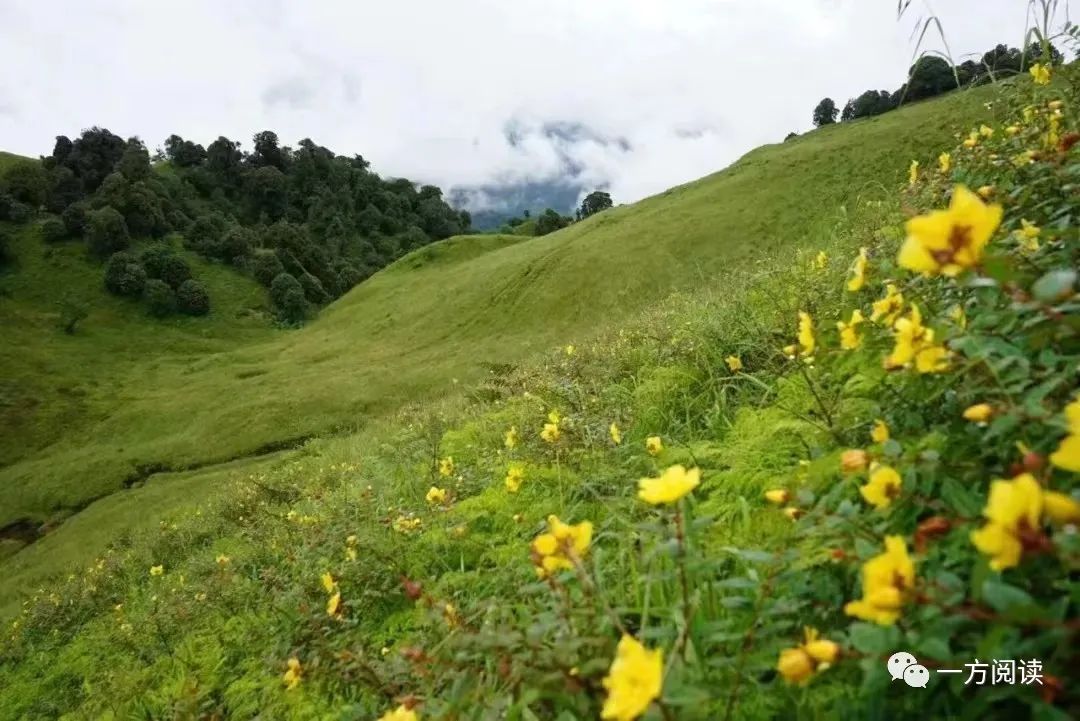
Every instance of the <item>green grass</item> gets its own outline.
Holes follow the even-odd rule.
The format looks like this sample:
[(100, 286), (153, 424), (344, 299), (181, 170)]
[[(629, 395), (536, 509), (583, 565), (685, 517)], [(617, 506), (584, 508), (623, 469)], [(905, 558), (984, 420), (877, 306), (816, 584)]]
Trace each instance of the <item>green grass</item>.
[[(913, 106), (872, 119), (831, 127), (753, 151), (725, 170), (629, 206), (618, 207), (546, 237), (472, 236), (451, 239), (412, 254), (363, 283), (299, 331), (276, 331), (255, 311), (266, 303), (261, 290), (226, 269), (197, 262), (196, 273), (207, 280), (215, 307), (210, 318), (158, 322), (145, 319), (142, 307), (108, 297), (100, 287), (100, 270), (87, 265), (73, 246), (47, 251), (31, 231), (17, 241), (18, 268), (0, 277), (0, 318), (8, 341), (0, 351), (5, 400), (0, 413), (6, 463), (0, 470), (0, 526), (23, 518), (41, 522), (60, 518), (123, 489), (125, 482), (155, 468), (184, 470), (248, 456), (296, 439), (357, 430), (408, 401), (429, 401), (478, 382), (494, 366), (519, 363), (552, 346), (583, 341), (600, 331), (620, 326), (674, 291), (724, 287), (726, 277), (780, 251), (820, 244), (862, 200), (890, 196), (911, 157), (929, 164), (958, 128), (980, 122), (990, 114), (983, 105), (993, 91), (984, 89)], [(67, 337), (53, 328), (52, 307), (59, 287), (84, 293), (94, 310), (75, 336)], [(59, 568), (48, 554), (36, 553), (33, 565), (22, 561), (25, 550), (5, 563), (46, 576)], [(54, 532), (56, 545), (82, 546), (70, 520)], [(130, 504), (117, 525), (139, 523), (139, 504)], [(77, 553), (56, 552), (64, 562)], [(91, 543), (77, 552), (94, 553)]]

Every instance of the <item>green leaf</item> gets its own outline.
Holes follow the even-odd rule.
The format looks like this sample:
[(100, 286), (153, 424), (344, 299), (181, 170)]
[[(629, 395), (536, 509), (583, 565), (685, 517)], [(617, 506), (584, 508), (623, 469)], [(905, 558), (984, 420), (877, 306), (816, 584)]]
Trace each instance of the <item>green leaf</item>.
[(876, 655), (890, 655), (900, 649), (900, 631), (894, 626), (885, 626), (860, 622), (852, 625), (850, 631), (850, 639), (853, 647), (862, 653)]
[(996, 579), (987, 579), (982, 586), (982, 596), (986, 603), (999, 612), (1008, 613), (1018, 609), (1018, 607), (1025, 607), (1035, 604), (1034, 600), (1027, 592)]
[(1077, 272), (1072, 269), (1058, 269), (1049, 272), (1042, 276), (1032, 287), (1032, 292), (1035, 298), (1045, 303), (1052, 303), (1071, 294), (1077, 279)]
[(969, 489), (954, 479), (948, 477), (941, 486), (941, 498), (960, 515), (967, 517), (977, 516), (980, 512), (982, 504), (978, 497)]

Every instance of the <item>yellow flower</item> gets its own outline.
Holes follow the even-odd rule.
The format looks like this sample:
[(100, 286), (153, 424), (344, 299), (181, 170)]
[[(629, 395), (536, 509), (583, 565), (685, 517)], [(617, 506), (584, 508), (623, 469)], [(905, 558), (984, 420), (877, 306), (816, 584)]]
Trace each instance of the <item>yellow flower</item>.
[(994, 186), (989, 185), (985, 185), (979, 187), (976, 192), (983, 200), (989, 200), (993, 195), (995, 191)]
[(507, 449), (511, 450), (516, 447), (518, 440), (518, 434), (516, 426), (512, 426), (506, 433), (505, 436), (504, 445)]
[(951, 308), (948, 314), (951, 319), (955, 322), (958, 327), (962, 329), (966, 328), (967, 322), (967, 317), (962, 305), (956, 305)]
[(511, 493), (517, 493), (520, 489), (522, 483), (524, 479), (524, 468), (519, 465), (511, 465), (508, 469), (504, 482), (506, 490)]
[(700, 484), (700, 471), (696, 468), (688, 470), (683, 465), (672, 465), (658, 478), (643, 478), (639, 480), (639, 498), (652, 505), (669, 504), (677, 501), (688, 494)]
[(345, 550), (347, 560), (352, 561), (357, 561), (358, 553), (356, 549), (352, 547), (347, 547)]
[(561, 435), (559, 427), (556, 423), (545, 423), (540, 435), (541, 439), (552, 444), (558, 441)]
[(822, 670), (829, 665), (835, 662), (840, 653), (840, 645), (833, 641), (820, 638), (817, 630), (811, 627), (804, 628), (805, 640), (803, 647), (811, 657), (819, 666), (818, 670)]
[(840, 649), (838, 644), (830, 640), (820, 638), (817, 629), (808, 627), (804, 629), (805, 641), (801, 646), (781, 651), (777, 665), (777, 670), (786, 682), (794, 684), (803, 683), (819, 671), (825, 670), (839, 657)]
[(880, 320), (884, 320), (887, 325), (892, 326), (903, 310), (905, 301), (902, 295), (894, 284), (890, 283), (886, 285), (886, 295), (881, 299), (872, 303), (872, 310), (871, 321), (876, 323)]
[(983, 514), (989, 520), (983, 527), (971, 533), (971, 541), (980, 552), (991, 557), (990, 567), (998, 571), (1017, 566), (1024, 550), (1023, 538), (1039, 530), (1043, 506), (1043, 493), (1038, 481), (1029, 473), (1024, 473), (1009, 481), (997, 480), (992, 483), (988, 500)]
[(327, 614), (332, 617), (337, 617), (340, 615), (341, 595), (339, 591), (335, 591), (328, 600), (326, 608)]
[(1011, 125), (1005, 128), (1006, 134), (1013, 136), (1019, 133), (1021, 128), (1016, 125)]
[(347, 546), (356, 546), (358, 542), (358, 537), (355, 535), (349, 535), (345, 540)]
[(1080, 523), (1080, 504), (1069, 495), (1056, 492), (1047, 491), (1043, 492), (1043, 506), (1044, 514), (1053, 522), (1059, 524), (1075, 524)]
[(433, 485), (426, 494), (425, 497), (426, 501), (430, 504), (441, 504), (445, 502), (447, 490), (441, 489)]
[(852, 473), (861, 471), (867, 467), (869, 457), (865, 450), (851, 449), (843, 452), (841, 456), (841, 468), (844, 473)]
[(728, 367), (731, 372), (737, 372), (743, 370), (743, 364), (740, 358), (734, 355), (730, 355), (725, 360)]
[(302, 675), (302, 667), (297, 657), (290, 657), (287, 662), (287, 671), (282, 675), (282, 680), (287, 690), (293, 690), (299, 685)]
[(557, 410), (552, 409), (549, 413), (547, 418), (549, 423), (557, 425), (561, 422), (561, 418)]
[(909, 220), (906, 225), (907, 237), (898, 255), (898, 262), (902, 267), (928, 275), (943, 274), (952, 277), (980, 262), (984, 248), (1000, 224), (1003, 212), (1000, 205), (985, 205), (982, 200), (963, 186), (956, 186), (948, 210), (936, 211)]
[(1061, 109), (1064, 105), (1063, 101), (1059, 100), (1050, 101), (1047, 105), (1050, 109), (1056, 111)]
[(1034, 163), (1037, 155), (1035, 151), (1029, 150), (1012, 157), (1012, 163), (1015, 167), (1020, 168)]
[(446, 603), (444, 606), (443, 613), (444, 619), (450, 628), (457, 628), (460, 624), (460, 618), (456, 607), (450, 603)]
[(439, 472), (440, 476), (447, 477), (451, 476), (454, 471), (454, 463), (452, 457), (448, 457), (444, 458), (439, 461)]
[(837, 327), (840, 333), (841, 343), (842, 350), (853, 350), (858, 348), (861, 344), (862, 340), (857, 331), (857, 326), (865, 320), (860, 310), (857, 309), (853, 311), (850, 321), (846, 323), (842, 321), (837, 321)]
[(617, 647), (615, 659), (602, 683), (607, 692), (607, 697), (601, 712), (601, 719), (613, 721), (633, 721), (641, 716), (661, 693), (663, 681), (663, 655), (661, 649), (650, 650), (631, 636), (624, 634)]
[(812, 264), (813, 268), (820, 270), (824, 270), (827, 266), (828, 262), (828, 258), (827, 254), (823, 251), (819, 251), (814, 260)]
[(329, 571), (323, 573), (320, 578), (323, 587), (327, 593), (333, 593), (337, 587), (337, 582)]
[(951, 155), (947, 151), (940, 154), (938, 159), (940, 172), (943, 174), (947, 174), (950, 170), (951, 166)]
[(773, 489), (765, 492), (764, 495), (767, 501), (776, 505), (783, 505), (789, 500), (790, 494), (787, 490), (781, 489)]
[(1028, 252), (1034, 252), (1038, 251), (1040, 246), (1039, 239), (1041, 232), (1040, 227), (1025, 219), (1021, 219), (1021, 223), (1022, 227), (1014, 232), (1020, 243), (1022, 249)]
[(216, 557), (216, 564), (223, 566), (229, 564), (231, 560), (229, 556), (221, 554)]
[(899, 494), (902, 486), (902, 479), (896, 470), (888, 466), (876, 466), (871, 471), (868, 483), (859, 489), (864, 500), (880, 510), (888, 507)]
[(573, 356), (575, 352), (575, 348), (572, 344), (568, 344), (564, 349), (565, 354), (568, 356)]
[(556, 516), (552, 515), (547, 518), (549, 531), (538, 536), (531, 545), (538, 575), (543, 578), (562, 569), (574, 568), (572, 559), (584, 557), (591, 543), (593, 528), (591, 522), (586, 521), (573, 525), (563, 523)]
[(1051, 80), (1051, 71), (1049, 67), (1037, 62), (1028, 70), (1036, 85), (1044, 86), (1049, 84)]
[(792, 521), (796, 521), (803, 515), (803, 511), (796, 507), (787, 507), (783, 509), (784, 515)]
[(909, 169), (909, 187), (913, 187), (917, 183), (918, 177), (918, 172), (920, 164), (917, 160), (912, 160)]
[(885, 541), (885, 551), (867, 561), (862, 568), (862, 599), (846, 603), (844, 610), (845, 614), (883, 625), (892, 625), (900, 616), (903, 605), (914, 587), (915, 577), (914, 565), (908, 555), (904, 539), (900, 536), (886, 536)]
[(397, 708), (387, 712), (378, 721), (420, 721), (419, 715), (413, 710), (404, 705), (399, 705)]
[(663, 451), (663, 444), (660, 436), (651, 436), (646, 439), (646, 451), (652, 456), (656, 456)]
[(404, 516), (398, 516), (393, 522), (392, 526), (395, 531), (402, 533), (409, 533), (418, 529), (422, 526), (422, 519), (418, 518), (411, 518)]
[(984, 124), (980, 127), (979, 132), (982, 137), (990, 138), (994, 135), (994, 129)]
[(860, 290), (864, 287), (866, 279), (866, 273), (868, 265), (868, 252), (866, 247), (861, 248), (852, 268), (852, 276), (849, 280), (846, 287), (849, 292), (856, 292)]
[(617, 445), (621, 444), (622, 438), (621, 431), (616, 423), (612, 422), (609, 427), (609, 434), (611, 439), (613, 443)]
[(816, 340), (814, 335), (813, 322), (811, 316), (807, 313), (803, 311), (798, 311), (799, 320), (798, 335), (799, 351), (804, 359), (809, 359), (813, 354), (816, 348)]
[(990, 404), (984, 403), (979, 403), (971, 406), (964, 410), (963, 417), (967, 420), (977, 423), (986, 423), (991, 419), (994, 413), (994, 409)]
[(948, 351), (941, 345), (934, 342), (935, 334), (933, 330), (924, 326), (917, 306), (913, 304), (908, 316), (898, 319), (894, 326), (894, 350), (885, 360), (885, 368), (892, 369), (908, 366), (913, 362), (918, 373), (934, 373), (948, 370)]
[(813, 675), (814, 669), (813, 659), (802, 647), (781, 650), (777, 665), (777, 671), (787, 683), (798, 684), (807, 680)]
[(156, 565), (151, 567), (149, 572), (151, 576), (159, 576), (163, 575), (164, 571), (163, 565)]
[(1055, 466), (1064, 470), (1075, 472), (1080, 472), (1080, 396), (1065, 407), (1065, 412), (1068, 428), (1068, 434), (1061, 442), (1057, 450), (1049, 456), (1049, 460)]

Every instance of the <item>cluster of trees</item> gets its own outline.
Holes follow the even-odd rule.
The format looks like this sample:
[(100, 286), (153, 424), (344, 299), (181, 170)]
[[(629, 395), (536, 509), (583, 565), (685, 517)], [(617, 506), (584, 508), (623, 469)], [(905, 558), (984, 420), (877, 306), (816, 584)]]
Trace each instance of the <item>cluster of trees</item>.
[[(609, 193), (602, 191), (593, 191), (584, 198), (579, 208), (576, 209), (574, 217), (564, 216), (549, 207), (540, 214), (531, 225), (531, 235), (538, 236), (543, 236), (607, 209), (613, 207), (613, 202)], [(519, 232), (519, 228), (531, 220), (531, 214), (529, 210), (525, 210), (522, 216), (510, 218), (497, 232), (508, 234)]]
[[(254, 135), (252, 152), (242, 151), (240, 143), (221, 136), (206, 147), (176, 135), (168, 137), (152, 168), (150, 151), (137, 137), (125, 140), (103, 128), (92, 127), (74, 140), (58, 136), (52, 154), (37, 162), (14, 163), (0, 178), (0, 219), (25, 222), (41, 209), (53, 215), (42, 222), (42, 231), (48, 239), (84, 238), (92, 255), (105, 259), (128, 248), (132, 238), (161, 238), (172, 231), (181, 234), (183, 246), (252, 275), (269, 288), (279, 314), (289, 320), (301, 320), (313, 306), (328, 302), (401, 255), (434, 241), (470, 230), (469, 213), (452, 209), (443, 199), (441, 189), (403, 179), (385, 179), (372, 172), (362, 156), (341, 157), (305, 138), (294, 148), (281, 146), (275, 133), (267, 130)], [(198, 295), (172, 288), (179, 308), (186, 297)], [(164, 288), (151, 283), (154, 297), (165, 298)], [(116, 267), (129, 269), (134, 264), (121, 258)]]
[(144, 300), (152, 316), (163, 317), (179, 312), (188, 315), (199, 316), (207, 314), (210, 309), (210, 299), (204, 284), (193, 278), (190, 268), (168, 242), (156, 242), (138, 254), (127, 251), (114, 252), (106, 262), (104, 278), (106, 288), (116, 295)]
[(818, 127), (832, 123), (877, 115), (893, 110), (902, 103), (933, 97), (958, 88), (976, 86), (991, 82), (995, 79), (1023, 72), (1024, 68), (1047, 57), (1054, 66), (1065, 60), (1059, 50), (1050, 43), (1045, 49), (1041, 43), (1035, 42), (1024, 51), (1001, 44), (983, 55), (979, 61), (969, 60), (955, 67), (939, 56), (927, 55), (919, 58), (909, 71), (908, 81), (895, 91), (869, 89), (857, 97), (849, 100), (841, 110), (831, 98), (824, 98), (813, 111), (813, 123)]

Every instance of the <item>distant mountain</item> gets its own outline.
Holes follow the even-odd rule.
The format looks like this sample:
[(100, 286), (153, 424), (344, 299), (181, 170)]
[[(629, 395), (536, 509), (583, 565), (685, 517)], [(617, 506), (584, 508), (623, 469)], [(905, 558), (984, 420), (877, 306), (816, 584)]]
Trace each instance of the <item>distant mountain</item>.
[(497, 178), (488, 183), (451, 187), (446, 198), (453, 207), (470, 211), (473, 227), (482, 230), (496, 229), (507, 220), (521, 215), (527, 209), (535, 216), (548, 207), (564, 215), (571, 215), (588, 192), (607, 189), (608, 183), (590, 176), (580, 157), (598, 146), (618, 154), (632, 152), (632, 146), (625, 137), (607, 135), (583, 123), (575, 121), (548, 121), (536, 125), (512, 118), (503, 128), (503, 138), (510, 147), (524, 153), (530, 142), (538, 139), (552, 146), (558, 158), (558, 170), (544, 178), (519, 178), (508, 174), (504, 180)]

